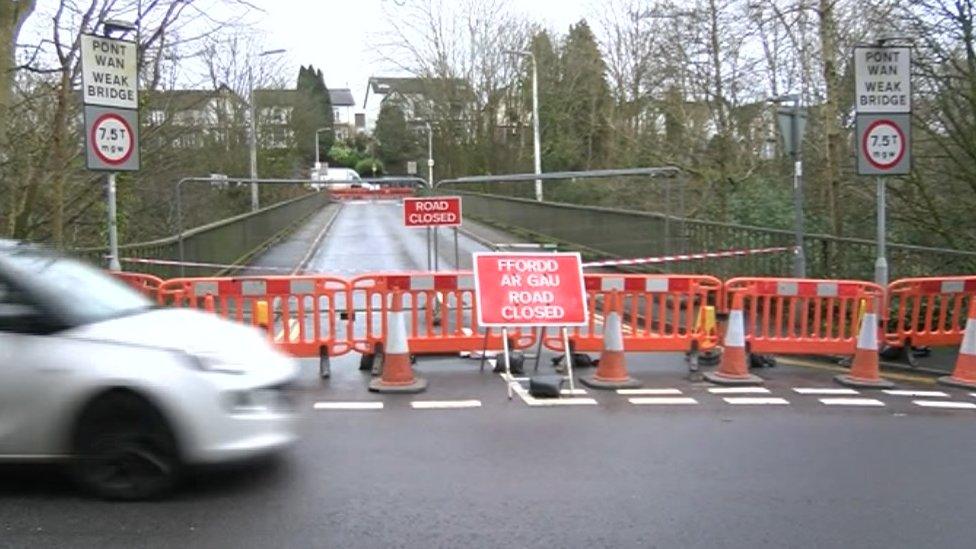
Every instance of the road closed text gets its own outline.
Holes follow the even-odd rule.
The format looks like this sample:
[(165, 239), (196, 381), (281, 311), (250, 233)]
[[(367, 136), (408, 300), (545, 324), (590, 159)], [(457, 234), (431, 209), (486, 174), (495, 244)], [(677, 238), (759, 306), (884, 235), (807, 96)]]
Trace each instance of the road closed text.
[(409, 227), (455, 227), (461, 225), (461, 199), (457, 197), (433, 197), (429, 198), (404, 198), (404, 226)]
[(475, 263), (479, 304), (479, 317), (483, 325), (508, 326), (557, 326), (578, 325), (585, 322), (586, 317), (582, 278), (578, 254), (475, 254)]

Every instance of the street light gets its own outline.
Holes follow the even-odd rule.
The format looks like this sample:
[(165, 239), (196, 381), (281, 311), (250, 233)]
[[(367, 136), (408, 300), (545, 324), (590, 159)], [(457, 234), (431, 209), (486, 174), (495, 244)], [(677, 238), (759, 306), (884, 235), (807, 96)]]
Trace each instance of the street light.
[(434, 184), (433, 179), (433, 172), (434, 162), (432, 152), (432, 128), (428, 120), (425, 125), (428, 136), (428, 157), (427, 161), (428, 169), (428, 186), (432, 188)]
[(788, 94), (768, 99), (770, 102), (778, 105), (787, 102), (792, 102), (792, 106), (778, 109), (779, 122), (784, 141), (786, 151), (794, 161), (793, 184), (795, 249), (794, 264), (794, 276), (798, 278), (804, 278), (806, 273), (804, 238), (805, 225), (803, 205), (802, 170), (802, 144), (806, 115), (802, 106), (802, 96), (798, 94)]
[[(532, 66), (532, 80), (533, 84), (532, 89), (533, 115), (534, 161), (535, 174), (541, 174), (541, 154), (539, 116), (538, 111), (538, 75), (536, 58), (532, 52), (523, 50), (518, 51), (512, 50), (506, 50), (504, 53), (526, 57), (530, 58)], [(541, 179), (535, 179), (535, 195), (537, 201), (543, 201), (543, 188)]]
[[(257, 138), (256, 127), (257, 123), (255, 102), (254, 98), (253, 65), (249, 60), (248, 67), (249, 105), (250, 131), (249, 133), (250, 161), (251, 195), (251, 208), (253, 212), (260, 209), (258, 187), (256, 181), (258, 177), (257, 170)], [(279, 54), (286, 52), (286, 49), (277, 49), (273, 50), (267, 50), (259, 53), (252, 57), (261, 57)]]

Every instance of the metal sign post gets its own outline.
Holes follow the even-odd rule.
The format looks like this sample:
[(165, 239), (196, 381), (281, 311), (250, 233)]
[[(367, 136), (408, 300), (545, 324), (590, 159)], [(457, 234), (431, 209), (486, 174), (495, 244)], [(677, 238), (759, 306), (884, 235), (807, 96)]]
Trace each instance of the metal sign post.
[(909, 174), (911, 166), (911, 48), (902, 46), (894, 47), (885, 45), (884, 41), (879, 41), (877, 45), (854, 47), (856, 130), (857, 169), (858, 175), (875, 175), (877, 190), (877, 255), (875, 265), (875, 283), (887, 287), (889, 276), (886, 252), (886, 184), (884, 176)]
[(805, 248), (804, 244), (805, 224), (805, 218), (803, 204), (803, 170), (802, 145), (806, 124), (806, 113), (800, 103), (801, 98), (799, 94), (783, 96), (782, 99), (792, 99), (794, 104), (790, 107), (786, 107), (778, 109), (778, 121), (786, 153), (793, 159), (793, 186), (795, 252), (793, 275), (798, 278), (805, 278), (806, 274)]

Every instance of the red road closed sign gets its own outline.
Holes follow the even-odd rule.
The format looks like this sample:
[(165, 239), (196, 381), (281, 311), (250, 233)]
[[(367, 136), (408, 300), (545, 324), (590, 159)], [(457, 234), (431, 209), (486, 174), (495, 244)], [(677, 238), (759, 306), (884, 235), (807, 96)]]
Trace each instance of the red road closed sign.
[(496, 327), (515, 326), (576, 326), (585, 325), (587, 321), (587, 307), (580, 255), (576, 253), (511, 254), (507, 253), (474, 253), (474, 268), (478, 319), (479, 325)]
[(405, 197), (403, 201), (404, 211), (404, 227), (457, 227), (461, 225), (462, 218), (460, 197)]

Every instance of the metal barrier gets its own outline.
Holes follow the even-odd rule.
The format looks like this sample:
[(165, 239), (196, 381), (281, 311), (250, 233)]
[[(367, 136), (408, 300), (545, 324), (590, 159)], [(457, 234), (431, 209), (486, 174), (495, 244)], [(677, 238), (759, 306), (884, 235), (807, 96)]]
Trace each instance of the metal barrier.
[(117, 271), (111, 271), (110, 274), (154, 301), (162, 304), (162, 299), (160, 295), (159, 290), (164, 281), (156, 276), (140, 273)]
[(854, 354), (860, 318), (868, 306), (883, 305), (884, 289), (870, 282), (780, 278), (736, 278), (725, 282), (726, 299), (736, 294), (742, 295), (746, 328), (746, 340), (750, 353), (827, 355)]
[[(585, 283), (589, 310), (593, 313), (600, 310), (600, 317), (591, 314), (587, 325), (570, 330), (570, 344), (575, 352), (599, 352), (603, 350), (603, 330), (597, 326), (609, 312), (607, 308), (609, 293), (616, 292), (623, 300), (623, 349), (628, 352), (673, 352), (711, 349), (718, 344), (717, 334), (704, 331), (698, 324), (701, 308), (708, 305), (716, 306), (721, 302), (722, 282), (712, 276), (689, 275), (652, 275), (586, 274)], [(563, 345), (559, 334), (545, 337), (544, 343), (550, 350), (563, 351)]]
[(886, 343), (894, 347), (923, 346), (956, 346), (962, 343), (969, 303), (976, 298), (976, 276), (955, 276), (935, 278), (913, 278), (894, 281), (888, 287), (888, 308)]
[[(384, 341), (388, 333), (387, 321), (394, 292), (401, 292), (408, 325), (408, 343), (411, 354), (429, 354), (452, 353), (485, 348), (498, 349), (502, 347), (501, 330), (483, 329), (478, 326), (475, 311), (474, 282), (472, 272), (442, 272), (437, 274), (427, 273), (404, 273), (372, 274), (356, 277), (350, 281), (351, 300), (355, 309), (357, 322), (362, 315), (364, 325), (362, 331), (358, 331), (351, 345), (353, 349), (365, 355), (375, 354), (378, 344)], [(515, 328), (509, 331), (511, 346), (516, 349), (530, 348), (537, 340), (535, 331)]]
[(270, 340), (280, 349), (298, 357), (322, 356), (323, 349), (328, 356), (338, 356), (351, 351), (352, 332), (348, 281), (342, 278), (327, 276), (271, 276), (265, 277), (172, 279), (163, 283), (159, 289), (161, 301), (174, 306), (210, 310), (222, 317), (257, 326), (267, 331)]

